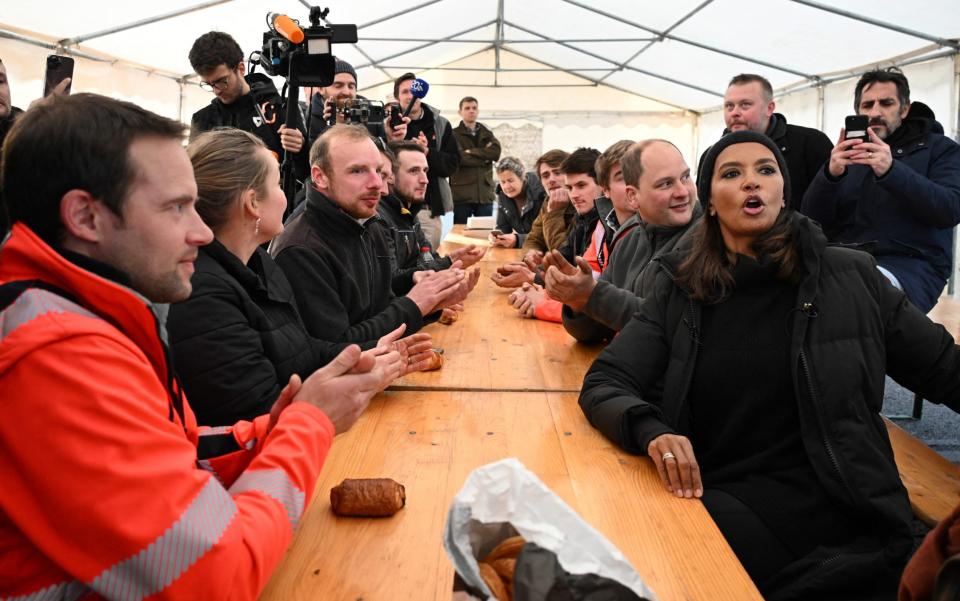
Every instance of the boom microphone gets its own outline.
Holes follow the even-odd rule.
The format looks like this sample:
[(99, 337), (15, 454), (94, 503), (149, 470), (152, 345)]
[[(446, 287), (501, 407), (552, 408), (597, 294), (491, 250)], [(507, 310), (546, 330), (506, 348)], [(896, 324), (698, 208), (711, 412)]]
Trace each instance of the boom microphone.
[(298, 25), (289, 17), (285, 15), (277, 13), (270, 13), (266, 16), (270, 28), (290, 41), (295, 44), (299, 44), (303, 42), (305, 35)]
[(411, 89), (412, 97), (410, 102), (406, 108), (403, 114), (404, 117), (408, 117), (416, 100), (418, 99), (422, 99), (426, 96), (429, 89), (429, 85), (425, 80), (417, 78), (412, 82)]

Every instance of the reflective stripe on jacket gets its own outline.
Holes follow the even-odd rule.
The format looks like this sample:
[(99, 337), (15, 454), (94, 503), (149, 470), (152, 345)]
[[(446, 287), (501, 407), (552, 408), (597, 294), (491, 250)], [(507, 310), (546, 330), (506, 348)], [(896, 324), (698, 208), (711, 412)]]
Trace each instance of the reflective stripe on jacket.
[(90, 594), (111, 599), (256, 598), (283, 555), (309, 496), (334, 434), (332, 423), (316, 408), (301, 402), (287, 407), (266, 441), (268, 416), (222, 428), (199, 428), (186, 401), (181, 414), (171, 410), (171, 390), (176, 392), (176, 381), (167, 377), (166, 352), (150, 304), (130, 290), (83, 269), (65, 259), (20, 223), (0, 251), (0, 285), (22, 280), (40, 280), (65, 292), (71, 299), (45, 289), (28, 289), (0, 313), (0, 392), (4, 418), (0, 424), (0, 590), (0, 599), (76, 599)]

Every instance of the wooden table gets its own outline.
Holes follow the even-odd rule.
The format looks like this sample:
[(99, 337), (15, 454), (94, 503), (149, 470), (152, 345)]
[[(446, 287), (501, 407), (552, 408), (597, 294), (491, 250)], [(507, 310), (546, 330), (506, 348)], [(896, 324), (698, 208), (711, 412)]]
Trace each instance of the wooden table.
[[(651, 462), (617, 449), (588, 424), (576, 402), (583, 376), (601, 347), (578, 345), (559, 324), (521, 318), (507, 303), (508, 290), (499, 289), (488, 277), (502, 262), (519, 260), (520, 250), (492, 248), (479, 264), (482, 279), (468, 300), (463, 316), (452, 326), (433, 324), (425, 328), (446, 354), (442, 371), (407, 376), (376, 398), (352, 430), (336, 438), (317, 484), (314, 499), (302, 518), (293, 545), (261, 597), (268, 600), (311, 599), (361, 600), (402, 599), (450, 601), (454, 572), (441, 544), (449, 503), (475, 467), (514, 456), (618, 548), (662, 601), (710, 599), (761, 599), (758, 592), (700, 502), (675, 498), (664, 489)], [(329, 508), (329, 491), (344, 478), (390, 477), (406, 485), (407, 507), (393, 517), (382, 519), (337, 518)]]
[[(761, 599), (757, 591), (699, 501), (673, 498), (663, 487), (649, 459), (630, 456), (614, 447), (585, 421), (573, 393), (437, 392), (404, 391), (381, 394), (351, 430), (337, 438), (318, 482), (316, 497), (302, 519), (294, 544), (261, 598), (266, 599), (321, 599), (354, 600), (409, 599), (450, 600), (454, 573), (442, 546), (442, 534), (450, 501), (461, 488), (469, 472), (480, 465), (515, 456), (559, 496), (620, 549), (661, 601), (709, 599)], [(378, 519), (337, 518), (329, 508), (329, 489), (346, 477), (392, 477), (406, 486), (407, 506), (392, 518)]]
[(465, 303), (465, 310), (458, 321), (450, 326), (434, 323), (422, 329), (433, 336), (435, 347), (444, 349), (445, 366), (439, 371), (414, 373), (398, 380), (391, 388), (398, 390), (500, 390), (523, 391), (579, 391), (586, 371), (601, 349), (601, 345), (586, 345), (578, 343), (566, 332), (561, 324), (524, 318), (506, 301), (511, 290), (500, 288), (490, 280), (490, 276), (503, 261), (516, 257), (517, 251), (513, 249), (491, 249), (501, 251), (499, 260), (489, 260), (478, 263), (481, 273), (480, 281)]

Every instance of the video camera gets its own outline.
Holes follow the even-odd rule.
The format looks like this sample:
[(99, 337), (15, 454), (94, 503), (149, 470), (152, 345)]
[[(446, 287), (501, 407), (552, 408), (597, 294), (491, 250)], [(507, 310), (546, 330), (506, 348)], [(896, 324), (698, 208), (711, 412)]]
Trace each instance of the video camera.
[(267, 14), (268, 31), (263, 34), (263, 45), (259, 55), (259, 63), (269, 75), (286, 77), (288, 86), (328, 86), (333, 82), (335, 73), (335, 59), (332, 53), (332, 43), (356, 43), (358, 39), (356, 25), (336, 24), (320, 25), (321, 19), (325, 20), (329, 10), (316, 7), (309, 8), (310, 27), (301, 28), (299, 22), (285, 15), (274, 13)]

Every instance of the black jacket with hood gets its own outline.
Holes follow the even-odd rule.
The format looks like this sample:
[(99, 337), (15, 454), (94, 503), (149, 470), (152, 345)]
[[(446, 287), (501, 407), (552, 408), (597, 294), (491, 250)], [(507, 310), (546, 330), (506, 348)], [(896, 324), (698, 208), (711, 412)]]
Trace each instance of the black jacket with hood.
[(378, 208), (378, 214), (391, 234), (391, 240), (396, 259), (392, 281), (393, 291), (399, 295), (405, 294), (413, 287), (412, 277), (414, 272), (425, 270), (439, 271), (450, 268), (453, 262), (447, 257), (441, 257), (435, 251), (423, 232), (419, 221), (409, 207), (397, 195), (391, 194), (381, 198)]
[(893, 159), (889, 172), (878, 178), (869, 166), (852, 164), (840, 178), (832, 178), (825, 165), (818, 173), (803, 199), (801, 212), (820, 222), (831, 241), (860, 245), (877, 258), (877, 263), (895, 275), (911, 301), (925, 313), (934, 307), (950, 275), (953, 257), (953, 229), (960, 221), (960, 145), (943, 135), (943, 130), (928, 106), (914, 101), (900, 127), (884, 141), (890, 146)]
[[(286, 102), (279, 94), (273, 82), (266, 74), (254, 73), (244, 76), (250, 88), (249, 93), (241, 96), (229, 105), (223, 104), (218, 98), (214, 98), (209, 105), (198, 111), (192, 116), (190, 136), (191, 140), (198, 134), (219, 127), (231, 127), (243, 130), (258, 136), (277, 157), (282, 161), (285, 152), (280, 141), (279, 128), (285, 123), (286, 113)], [(295, 178), (302, 181), (309, 177), (309, 145), (301, 113), (298, 107), (296, 111), (297, 126), (304, 138), (303, 147), (293, 158)]]
[(167, 322), (170, 346), (180, 378), (200, 425), (231, 425), (269, 412), (279, 393), (293, 373), (304, 379), (334, 358), (347, 345), (319, 340), (308, 335), (287, 278), (266, 251), (258, 248), (246, 265), (216, 239), (199, 249), (195, 272), (191, 279), (192, 291), (188, 300), (171, 305)]
[[(960, 351), (947, 331), (924, 316), (877, 269), (871, 256), (849, 248), (828, 247), (821, 231), (809, 219), (793, 215), (794, 231), (802, 268), (795, 308), (787, 325), (792, 369), (790, 375), (797, 401), (804, 449), (821, 485), (835, 503), (872, 526), (871, 536), (839, 548), (821, 548), (788, 566), (779, 576), (778, 599), (817, 599), (816, 591), (840, 588), (851, 582), (884, 582), (893, 590), (912, 548), (911, 511), (880, 413), (886, 374), (929, 399), (960, 409)], [(585, 377), (579, 404), (590, 422), (607, 437), (630, 453), (645, 454), (648, 443), (662, 433), (690, 433), (691, 418), (687, 397), (700, 346), (710, 343), (699, 338), (701, 306), (674, 282), (674, 274), (684, 254), (677, 252), (664, 257), (652, 291), (632, 320), (600, 355)], [(750, 316), (743, 316), (743, 328), (750, 328)]]

